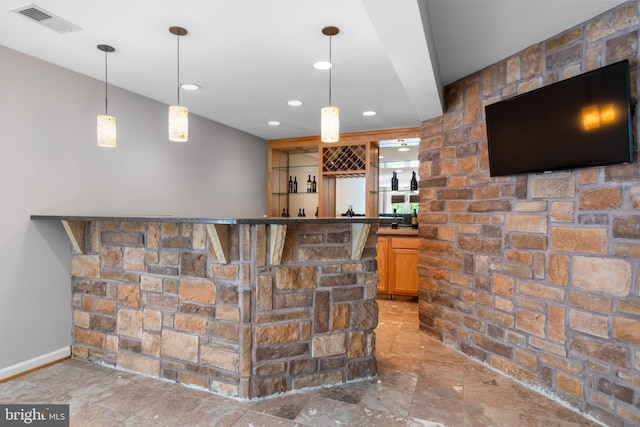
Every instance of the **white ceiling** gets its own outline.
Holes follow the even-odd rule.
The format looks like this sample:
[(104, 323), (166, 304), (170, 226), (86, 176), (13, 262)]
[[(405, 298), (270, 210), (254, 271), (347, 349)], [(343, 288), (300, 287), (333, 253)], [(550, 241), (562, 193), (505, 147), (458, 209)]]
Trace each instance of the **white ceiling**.
[[(176, 37), (167, 30), (173, 25), (185, 27), (190, 33), (180, 39), (181, 81), (199, 83), (203, 88), (196, 92), (181, 92), (181, 101), (191, 112), (266, 139), (319, 135), (319, 110), (328, 104), (328, 71), (317, 71), (310, 66), (315, 61), (329, 59), (329, 39), (320, 32), (327, 25), (337, 26), (341, 32), (333, 38), (332, 100), (340, 109), (341, 132), (348, 132), (416, 126), (422, 121), (441, 115), (441, 87), (580, 23), (623, 2), (618, 0), (174, 0), (35, 0), (36, 5), (80, 27), (78, 31), (60, 34), (9, 10), (29, 4), (28, 0), (2, 0), (0, 11), (0, 44), (100, 80), (104, 80), (104, 53), (96, 49), (96, 44), (110, 44), (117, 50), (109, 56), (109, 83), (167, 104), (176, 104)], [(286, 102), (297, 98), (305, 103), (300, 107), (289, 107)], [(375, 110), (378, 114), (372, 117), (361, 116), (364, 110)], [(281, 121), (280, 127), (267, 126), (269, 120)], [(101, 113), (102, 105), (96, 105), (96, 114)]]

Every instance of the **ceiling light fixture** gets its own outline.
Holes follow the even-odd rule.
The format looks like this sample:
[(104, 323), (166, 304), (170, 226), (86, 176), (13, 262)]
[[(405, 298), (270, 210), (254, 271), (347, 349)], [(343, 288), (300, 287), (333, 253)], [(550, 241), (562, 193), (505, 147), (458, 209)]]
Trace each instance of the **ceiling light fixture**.
[(195, 91), (200, 89), (201, 87), (200, 85), (193, 83), (181, 83), (180, 86), (183, 90), (191, 91)]
[(268, 121), (267, 124), (271, 126), (279, 126), (281, 123), (278, 121)]
[(332, 106), (331, 93), (331, 73), (333, 66), (332, 59), (331, 38), (339, 33), (339, 28), (332, 26), (327, 26), (322, 29), (323, 34), (329, 37), (329, 61), (330, 65), (329, 70), (329, 106), (321, 109), (321, 142), (339, 142), (339, 108)]
[[(400, 148), (398, 148), (398, 151), (405, 152), (405, 151), (409, 151), (410, 149), (407, 145), (407, 143), (402, 142)], [(399, 140), (399, 142), (403, 141), (405, 140)]]
[(290, 100), (289, 102), (288, 100), (288, 105), (291, 106), (299, 106), (303, 105), (303, 102), (298, 100)]
[(370, 117), (371, 116), (375, 116), (377, 113), (374, 111), (365, 111), (361, 114), (364, 116)]
[(111, 148), (116, 147), (117, 143), (116, 136), (116, 117), (108, 115), (108, 95), (107, 88), (108, 90), (107, 75), (107, 59), (108, 53), (116, 51), (112, 46), (100, 44), (96, 47), (101, 51), (105, 53), (105, 115), (97, 115), (97, 145), (101, 147), (107, 147)]
[(333, 66), (331, 62), (323, 61), (320, 61), (313, 63), (312, 66), (314, 69), (321, 70), (326, 70), (332, 68)]
[(185, 106), (180, 106), (180, 55), (179, 44), (180, 37), (188, 34), (187, 30), (181, 27), (173, 26), (168, 29), (171, 34), (176, 35), (177, 43), (177, 104), (169, 107), (168, 125), (169, 137), (169, 141), (180, 142), (184, 142), (188, 141), (188, 110)]

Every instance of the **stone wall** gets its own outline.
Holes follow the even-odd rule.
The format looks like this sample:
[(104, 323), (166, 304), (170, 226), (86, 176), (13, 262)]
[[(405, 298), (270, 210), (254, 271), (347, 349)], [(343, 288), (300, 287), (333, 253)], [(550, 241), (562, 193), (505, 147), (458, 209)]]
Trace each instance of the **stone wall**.
[(612, 426), (640, 425), (640, 274), (640, 164), (582, 169), (572, 172), (490, 178), (483, 106), (624, 59), (630, 60), (633, 102), (637, 101), (637, 82), (639, 32), (638, 2), (632, 1), (537, 45), (528, 48), (446, 87), (445, 115), (423, 123), (420, 150), (420, 220), (419, 292), (421, 329), (449, 345), (521, 381), (544, 388), (570, 404)]
[(229, 225), (229, 263), (218, 262), (204, 224), (94, 221), (87, 224), (86, 254), (74, 254), (72, 261), (73, 310), (73, 356), (83, 358), (241, 398), (254, 398), (322, 384), (335, 384), (376, 375), (373, 330), (377, 324), (375, 256), (375, 232), (369, 235), (361, 261), (351, 261), (351, 233), (349, 225), (288, 225), (281, 265), (270, 265), (267, 260), (270, 227), (265, 225)]

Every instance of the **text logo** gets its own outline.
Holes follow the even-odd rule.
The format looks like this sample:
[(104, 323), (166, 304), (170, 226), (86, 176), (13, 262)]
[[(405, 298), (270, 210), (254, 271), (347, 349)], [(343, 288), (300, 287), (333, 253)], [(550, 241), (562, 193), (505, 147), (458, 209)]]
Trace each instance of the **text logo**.
[(4, 427), (23, 426), (54, 427), (69, 427), (69, 404), (38, 405), (30, 404), (12, 404), (10, 405), (0, 405), (0, 426)]

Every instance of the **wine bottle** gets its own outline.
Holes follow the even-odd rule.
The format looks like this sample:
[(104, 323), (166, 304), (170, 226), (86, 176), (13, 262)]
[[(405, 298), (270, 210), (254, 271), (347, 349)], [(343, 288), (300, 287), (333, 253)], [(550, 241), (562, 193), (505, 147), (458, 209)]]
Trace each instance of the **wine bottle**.
[(283, 211), (281, 216), (284, 217), (286, 217), (286, 210), (287, 209), (283, 208)]
[(289, 209), (287, 207), (286, 212), (286, 217), (290, 217)]
[(398, 191), (398, 183), (397, 172), (394, 171), (391, 180), (391, 190), (394, 191)]
[(317, 185), (316, 178), (314, 175), (312, 183), (312, 191), (313, 193), (317, 192)]
[(346, 216), (348, 217), (352, 217), (354, 214), (354, 212), (352, 208), (352, 205), (348, 205), (348, 208), (346, 212)]
[(413, 212), (412, 218), (411, 220), (411, 224), (413, 229), (418, 229), (418, 224), (417, 211), (414, 207)]
[(415, 171), (413, 171), (412, 174), (412, 176), (410, 184), (410, 190), (413, 191), (417, 191), (418, 189), (418, 184)]
[(308, 175), (308, 180), (306, 182), (306, 188), (308, 193), (312, 192), (312, 186), (311, 175)]
[(293, 193), (297, 193), (298, 191), (297, 177), (294, 177), (293, 188)]
[(306, 217), (305, 210), (306, 209), (302, 208), (302, 215), (300, 216), (305, 217)]
[(292, 193), (293, 191), (293, 181), (291, 175), (288, 182), (288, 193)]
[(315, 214), (316, 219), (319, 215), (318, 207), (317, 206), (315, 213)]
[(393, 210), (393, 217), (391, 227), (393, 229), (398, 229), (397, 215), (397, 211), (395, 207)]
[(302, 209), (300, 208), (297, 216), (300, 217), (302, 217)]

